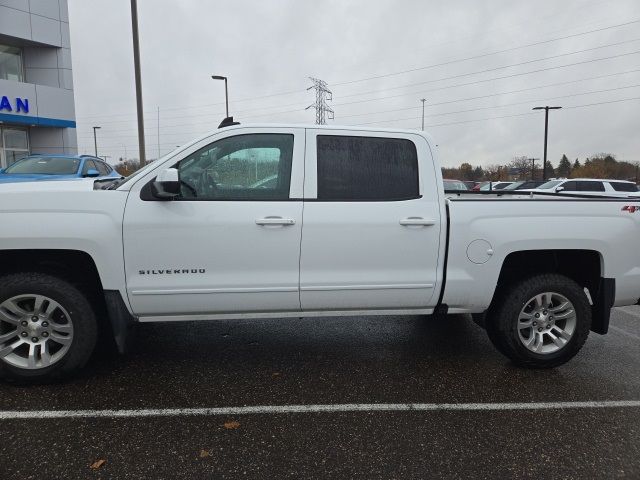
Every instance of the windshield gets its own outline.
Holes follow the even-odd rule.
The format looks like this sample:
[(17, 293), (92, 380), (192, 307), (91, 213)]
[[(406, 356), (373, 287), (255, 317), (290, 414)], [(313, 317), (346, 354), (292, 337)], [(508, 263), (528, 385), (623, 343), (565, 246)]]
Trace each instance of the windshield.
[(514, 190), (522, 186), (525, 182), (515, 182), (505, 187), (504, 190)]
[[(136, 171), (130, 175), (121, 180), (117, 180), (110, 185), (108, 189), (115, 189), (145, 173), (158, 165), (154, 161), (153, 163), (149, 163), (142, 168)], [(162, 160), (165, 158), (161, 159)]]
[(157, 167), (158, 163), (161, 163), (168, 158), (172, 156), (183, 147), (178, 147), (172, 151), (167, 154), (163, 156), (159, 159), (148, 163), (143, 167), (139, 169), (130, 175), (121, 180), (116, 180), (118, 181), (112, 183), (108, 189), (115, 189), (144, 174), (153, 169)]
[(557, 186), (563, 182), (561, 181), (549, 181), (537, 187), (538, 189), (542, 189), (546, 190), (547, 189), (551, 189)]
[(445, 180), (444, 183), (444, 189), (447, 190), (461, 190), (465, 191), (468, 190), (466, 185), (463, 182), (459, 181), (449, 181)]
[(4, 173), (11, 174), (35, 174), (58, 175), (69, 175), (76, 174), (81, 161), (81, 159), (60, 157), (27, 157), (15, 163), (6, 169)]

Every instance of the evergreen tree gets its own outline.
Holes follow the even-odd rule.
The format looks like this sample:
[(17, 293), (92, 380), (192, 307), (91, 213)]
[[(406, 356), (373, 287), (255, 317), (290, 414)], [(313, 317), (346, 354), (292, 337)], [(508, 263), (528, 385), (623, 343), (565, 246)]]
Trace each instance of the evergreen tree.
[(555, 176), (555, 170), (552, 164), (548, 159), (545, 164), (545, 168), (546, 178), (550, 178)]
[(571, 164), (566, 155), (563, 154), (563, 155), (559, 163), (557, 170), (557, 174), (562, 177), (569, 177), (572, 168)]
[(573, 165), (573, 167), (572, 169), (574, 170), (580, 168), (581, 166), (580, 162), (579, 161), (577, 157)]

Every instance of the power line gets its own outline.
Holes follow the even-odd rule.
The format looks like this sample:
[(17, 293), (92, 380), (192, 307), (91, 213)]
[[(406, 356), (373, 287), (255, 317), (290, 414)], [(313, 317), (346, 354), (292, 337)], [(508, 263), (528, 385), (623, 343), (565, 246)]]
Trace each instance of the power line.
[[(503, 108), (549, 100), (594, 94), (640, 87), (640, 84), (637, 85), (585, 92), (553, 97), (548, 97), (544, 99), (532, 100), (525, 101), (493, 106), (483, 107), (458, 111), (440, 113), (428, 115), (428, 117), (436, 117), (462, 113), (466, 113), (498, 108)], [(411, 120), (418, 117), (406, 117), (401, 119), (384, 120), (360, 123), (354, 125), (367, 125), (407, 120)], [(106, 140), (118, 139), (128, 137), (136, 137), (133, 135), (123, 135), (116, 137), (107, 137)], [(164, 135), (181, 136), (187, 135), (193, 132), (186, 132), (182, 133), (170, 133)], [(595, 103), (587, 105), (598, 105), (604, 103)], [(500, 117), (501, 118), (509, 118), (511, 115)], [(155, 136), (150, 133), (149, 137), (153, 138)], [(523, 114), (516, 114), (513, 116), (520, 116)], [(201, 132), (198, 134), (204, 134), (208, 132)], [(568, 108), (576, 108), (574, 107), (565, 107)], [(603, 102), (607, 103), (611, 102)], [(443, 125), (447, 124), (439, 124)]]
[[(189, 122), (191, 123), (168, 124), (164, 125), (165, 131), (167, 127), (168, 128), (179, 127), (185, 126), (186, 127), (191, 127), (201, 125), (207, 125), (211, 124), (213, 129), (217, 126), (217, 122), (212, 124), (209, 122)], [(266, 116), (270, 116), (288, 113), (299, 113), (304, 110), (304, 106), (299, 106), (297, 109), (278, 112), (272, 112), (264, 114), (254, 115), (248, 116), (243, 118), (257, 118)], [(127, 128), (125, 129), (115, 130), (111, 130), (106, 133), (121, 132), (127, 132), (131, 129)], [(192, 118), (190, 117), (173, 117), (176, 118)], [(78, 137), (85, 137), (83, 135)]]
[[(443, 116), (455, 114), (472, 112), (496, 108), (503, 108), (513, 106), (522, 105), (535, 102), (542, 102), (555, 99), (570, 98), (576, 96), (582, 96), (640, 87), (640, 83), (628, 86), (616, 87), (608, 89), (595, 90), (552, 97), (546, 97), (542, 99), (528, 100), (494, 106), (478, 107), (470, 109), (437, 113), (429, 115), (427, 117)], [(367, 115), (373, 115), (415, 109), (420, 107), (409, 107), (407, 108), (383, 111), (378, 111), (355, 115), (348, 115), (341, 118), (343, 118)], [(464, 101), (468, 99), (460, 99), (446, 102), (442, 102), (430, 104), (427, 106), (433, 106)], [(477, 97), (471, 97), (471, 99), (486, 98), (512, 92), (505, 92)], [(164, 133), (164, 135), (186, 135), (194, 132), (176, 132), (174, 133)], [(106, 138), (117, 138), (132, 137), (136, 135), (121, 135), (113, 137), (103, 137)], [(534, 87), (527, 89), (522, 89), (522, 91), (536, 89), (548, 86)], [(388, 120), (383, 120), (378, 122), (369, 122), (364, 124), (384, 123)], [(198, 124), (180, 124), (172, 126), (192, 126)], [(569, 82), (559, 82), (559, 84), (578, 83), (575, 81)], [(611, 76), (611, 74), (595, 77), (595, 78)], [(290, 112), (299, 112), (299, 110), (294, 110)], [(154, 138), (153, 134), (147, 136)], [(558, 84), (549, 84), (553, 86)], [(79, 137), (86, 139), (87, 137)], [(106, 132), (107, 134), (113, 132)]]
[[(610, 77), (620, 75), (640, 72), (640, 69), (636, 69), (628, 71), (619, 72), (591, 77), (587, 77), (575, 80), (554, 83), (521, 89), (478, 96), (463, 98), (433, 103), (427, 104), (425, 106), (436, 106), (472, 100), (480, 99), (529, 91), (556, 86), (573, 84), (585, 81)], [(390, 110), (372, 112), (368, 112), (348, 115), (344, 115), (340, 116), (340, 119), (376, 114), (396, 112), (415, 109), (420, 107), (412, 106), (413, 107), (408, 107)]]
[[(441, 77), (436, 79), (394, 87), (344, 95), (341, 95), (340, 98), (344, 98), (363, 95), (371, 93), (377, 93), (381, 91), (386, 91), (400, 89), (414, 86), (421, 85), (470, 76), (524, 65), (548, 60), (587, 52), (619, 45), (640, 41), (640, 38), (633, 39), (594, 47), (587, 49), (579, 50), (551, 56), (501, 66), (497, 67), (454, 75), (446, 77)], [(615, 58), (613, 57), (603, 57), (606, 58)], [(637, 51), (631, 53), (639, 53)]]
[[(528, 116), (536, 114), (536, 112), (523, 112), (525, 113), (497, 116), (460, 121), (426, 125), (425, 128), (430, 128), (446, 126), (452, 126), (470, 123), (474, 123), (493, 120)], [(572, 109), (585, 108), (595, 106), (640, 100), (640, 97), (632, 97), (629, 98), (607, 101), (564, 107), (564, 109)], [(131, 144), (123, 145), (122, 144), (112, 147), (104, 147), (109, 149), (112, 151), (120, 151), (127, 147), (134, 147), (138, 144)], [(418, 116), (400, 119), (388, 120), (385, 123), (407, 120), (414, 120), (418, 118)], [(352, 124), (352, 126), (359, 126), (382, 122), (367, 122), (369, 123)], [(175, 147), (175, 142), (163, 144), (161, 145), (165, 146)], [(59, 146), (43, 146), (39, 148), (59, 148)]]
[[(443, 116), (463, 113), (467, 113), (476, 111), (522, 105), (556, 99), (569, 98), (577, 96), (581, 96), (608, 92), (640, 87), (640, 83), (635, 85), (599, 90), (584, 92), (552, 97), (547, 97), (543, 99), (529, 100), (499, 105), (483, 107), (479, 107), (471, 109), (462, 110), (431, 114), (427, 116), (429, 117)], [(378, 122), (370, 122), (374, 124)]]
[[(425, 128), (454, 125), (477, 122), (481, 121), (527, 116), (534, 115), (538, 112), (526, 112), (524, 113), (507, 115), (460, 121), (436, 124), (426, 125)], [(640, 97), (632, 97), (623, 99), (608, 101), (565, 107), (562, 109), (572, 109), (589, 107), (593, 106), (617, 103), (629, 101), (640, 100)], [(385, 123), (417, 119), (418, 116), (374, 122), (351, 124), (349, 126), (358, 126), (375, 124), (380, 123)]]
[[(355, 104), (401, 97), (409, 95), (413, 95), (466, 86), (474, 85), (498, 80), (511, 78), (563, 68), (586, 64), (623, 57), (640, 53), (640, 50), (636, 51), (594, 59), (556, 66), (543, 68), (534, 70), (485, 79), (433, 88), (416, 92), (411, 92), (369, 99), (365, 99), (342, 103), (335, 104), (335, 106), (341, 106)], [(422, 85), (428, 83), (433, 83), (430, 81), (416, 83), (394, 88), (395, 89)], [(381, 90), (366, 93), (373, 93), (386, 90)]]
[[(487, 117), (453, 122), (425, 125), (425, 128), (429, 128), (445, 126), (449, 126), (486, 121), (500, 119), (522, 117), (536, 114), (536, 112), (524, 112), (524, 113)], [(633, 97), (629, 98), (607, 101), (564, 107), (562, 109), (575, 109), (610, 104), (640, 100), (640, 97)], [(414, 120), (418, 118), (417, 116), (399, 119), (387, 120), (379, 122), (372, 122), (353, 124), (350, 126), (360, 126), (378, 123), (385, 123), (409, 120)], [(132, 147), (138, 144), (130, 144), (124, 145), (120, 144), (112, 147), (104, 147), (113, 150), (119, 151), (125, 147)], [(160, 144), (164, 146), (168, 145), (175, 147), (175, 142)], [(59, 148), (59, 146), (43, 146), (39, 148)]]
[(587, 107), (602, 105), (607, 104), (618, 103), (628, 101), (640, 100), (640, 97), (631, 97), (633, 98), (622, 99), (610, 101), (599, 102), (593, 103), (574, 106), (563, 107), (563, 109), (571, 109)]
[[(237, 103), (256, 100), (273, 97), (296, 94), (304, 94), (305, 90), (293, 90), (295, 91), (281, 92), (253, 97), (249, 97), (238, 99), (234, 99), (232, 103)], [(181, 110), (186, 110), (198, 108), (203, 108), (212, 106), (225, 105), (225, 102), (217, 102), (215, 103), (195, 105), (183, 107), (168, 107), (164, 110), (170, 111)], [(79, 118), (103, 118), (119, 116), (131, 116), (135, 115), (133, 112), (128, 114), (120, 114), (98, 115), (90, 115), (78, 117)], [(153, 114), (152, 110), (147, 112), (147, 114)]]
[[(517, 90), (451, 100), (427, 104), (427, 106), (433, 106), (491, 97), (506, 94), (516, 93), (559, 85), (576, 83), (584, 81), (626, 74), (639, 72), (640, 69), (626, 71), (585, 78), (564, 82), (560, 82)], [(486, 82), (513, 76), (512, 75), (495, 78), (442, 87), (426, 90), (428, 92)], [(358, 114), (340, 116), (340, 118), (352, 118), (352, 117), (408, 110), (416, 107), (410, 107), (406, 108), (369, 112)], [(297, 109), (249, 116), (246, 118), (257, 118), (288, 113), (295, 113), (301, 111), (303, 106), (299, 105)], [(164, 128), (183, 127), (192, 127), (195, 125), (207, 125), (208, 122), (195, 123), (191, 122), (190, 123), (168, 124)], [(343, 103), (337, 105), (347, 105), (355, 103), (361, 103), (389, 98), (394, 98), (400, 96), (409, 96), (414, 94), (409, 93), (395, 96), (363, 100), (356, 102)], [(116, 132), (127, 132), (131, 129), (122, 129), (103, 132), (103, 134), (110, 134)], [(562, 68), (576, 64), (570, 64), (551, 68)], [(90, 135), (79, 135), (79, 138), (88, 138)], [(516, 75), (524, 75), (532, 72), (524, 72)], [(188, 116), (185, 118), (192, 118)]]
[(555, 38), (509, 48), (492, 52), (444, 62), (414, 68), (401, 71), (384, 74), (353, 80), (332, 83), (333, 86), (338, 86), (356, 83), (393, 76), (449, 65), (457, 63), (486, 57), (521, 49), (545, 44), (598, 32), (629, 25), (639, 23), (640, 19), (636, 19), (631, 21), (619, 24), (570, 35)]
[[(381, 78), (394, 75), (452, 64), (493, 55), (510, 51), (553, 42), (565, 39), (578, 37), (611, 29), (618, 28), (640, 22), (640, 19), (635, 19), (630, 21), (575, 34), (535, 42), (528, 44), (488, 53), (445, 62), (392, 73), (369, 77), (363, 79), (351, 80), (332, 84), (335, 85), (344, 85), (377, 78)], [(251, 97), (247, 97), (235, 100), (234, 103), (258, 100), (261, 99), (304, 93), (304, 90), (289, 90), (291, 91), (280, 92)], [(163, 111), (167, 111), (186, 110), (200, 108), (206, 108), (212, 106), (224, 105), (224, 101), (215, 103), (176, 107), (163, 107)], [(133, 112), (129, 114), (86, 115), (77, 117), (79, 119), (102, 118), (106, 118), (128, 116), (135, 116)], [(156, 112), (144, 112), (148, 114), (152, 114)]]
[[(278, 108), (284, 108), (293, 106), (297, 106), (299, 110), (305, 108), (300, 105), (300, 101), (296, 103), (283, 105), (276, 105), (268, 107), (263, 107), (240, 110), (234, 110), (234, 114), (250, 112), (264, 112), (262, 111)], [(186, 115), (172, 116), (171, 119), (186, 118), (202, 117), (213, 116), (211, 117), (217, 116), (216, 123), (220, 116), (225, 114), (224, 110), (218, 112), (212, 112)], [(127, 123), (132, 123), (133, 120), (116, 120), (114, 121), (99, 122), (102, 126), (109, 125)], [(149, 116), (144, 119), (150, 122), (156, 119), (156, 117)], [(273, 112), (276, 114), (286, 112)], [(287, 114), (290, 111), (286, 111)]]

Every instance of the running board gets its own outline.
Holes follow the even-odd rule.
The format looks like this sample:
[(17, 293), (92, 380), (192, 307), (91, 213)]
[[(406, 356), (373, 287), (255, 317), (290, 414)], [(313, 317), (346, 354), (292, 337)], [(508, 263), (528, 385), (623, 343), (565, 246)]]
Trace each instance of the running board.
[(168, 315), (158, 315), (142, 316), (138, 317), (138, 321), (142, 323), (163, 322), (194, 321), (220, 320), (237, 319), (261, 319), (284, 318), (325, 317), (354, 316), (371, 316), (400, 315), (424, 315), (433, 313), (433, 308), (427, 308), (425, 309), (372, 310), (348, 310), (326, 311), (305, 311), (271, 312), (238, 313), (208, 314)]

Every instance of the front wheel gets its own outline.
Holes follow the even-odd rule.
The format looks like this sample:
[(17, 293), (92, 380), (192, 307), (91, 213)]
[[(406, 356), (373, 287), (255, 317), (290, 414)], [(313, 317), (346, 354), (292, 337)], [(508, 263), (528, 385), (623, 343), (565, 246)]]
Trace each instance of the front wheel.
[(551, 368), (564, 364), (578, 353), (587, 339), (591, 326), (591, 309), (586, 294), (576, 282), (567, 277), (556, 274), (543, 274), (526, 279), (512, 287), (501, 291), (486, 321), (486, 326), (489, 337), (497, 349), (518, 365), (533, 368)]
[(67, 377), (74, 373), (87, 362), (95, 346), (97, 334), (97, 323), (95, 315), (85, 296), (75, 287), (63, 280), (50, 275), (39, 273), (18, 273), (0, 277), (0, 377), (6, 380), (21, 383), (46, 383)]

